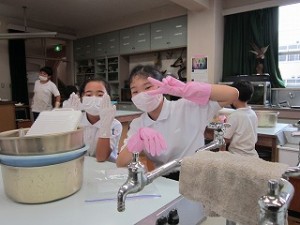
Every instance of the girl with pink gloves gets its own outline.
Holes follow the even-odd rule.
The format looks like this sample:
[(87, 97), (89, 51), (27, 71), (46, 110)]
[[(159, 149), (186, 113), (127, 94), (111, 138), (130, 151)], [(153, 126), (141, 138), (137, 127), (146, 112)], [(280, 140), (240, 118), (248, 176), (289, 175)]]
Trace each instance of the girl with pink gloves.
[[(140, 117), (135, 119), (131, 122), (129, 131), (122, 147), (120, 151), (116, 162), (119, 167), (127, 166), (132, 161), (132, 152), (139, 152), (143, 151), (150, 160), (158, 167), (172, 160), (195, 154), (196, 150), (204, 145), (204, 134), (206, 126), (223, 106), (229, 105), (234, 101), (238, 99), (238, 93), (237, 89), (226, 85), (222, 85), (193, 82), (184, 83), (170, 76), (163, 79), (162, 74), (152, 66), (137, 65), (131, 72), (130, 77), (130, 86), (133, 103), (136, 107), (144, 112)], [(181, 97), (181, 99), (174, 101), (170, 101), (163, 97), (163, 94), (171, 95)], [(172, 179), (178, 180), (179, 176), (179, 171), (173, 171), (168, 177)]]

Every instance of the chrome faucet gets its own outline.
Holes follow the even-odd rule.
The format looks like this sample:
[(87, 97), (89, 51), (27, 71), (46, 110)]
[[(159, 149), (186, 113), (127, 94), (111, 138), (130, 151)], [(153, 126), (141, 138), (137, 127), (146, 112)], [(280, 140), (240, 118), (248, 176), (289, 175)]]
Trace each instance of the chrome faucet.
[(287, 217), (287, 213), (288, 207), (293, 197), (294, 193), (294, 188), (292, 184), (285, 179), (281, 178), (279, 181), (274, 179), (268, 181), (268, 192), (266, 196), (262, 196), (258, 201), (260, 208), (259, 225), (284, 225), (286, 221)]
[(118, 197), (117, 195), (118, 203), (118, 211), (121, 212), (125, 210), (125, 200), (127, 195), (131, 193), (135, 193), (138, 192), (143, 189), (147, 182), (146, 177), (147, 170), (145, 166), (140, 162), (139, 161), (139, 153), (133, 153), (133, 158), (132, 162), (128, 165), (128, 176), (127, 180), (121, 187), (118, 192)]
[(159, 167), (151, 172), (147, 172), (146, 168), (142, 163), (138, 161), (139, 157), (139, 153), (133, 153), (133, 158), (132, 162), (128, 165), (128, 176), (127, 180), (119, 189), (117, 196), (118, 202), (117, 209), (120, 213), (121, 212), (125, 211), (125, 202), (127, 194), (136, 193), (140, 191), (147, 185), (151, 183), (155, 179), (160, 176), (167, 174), (172, 170), (175, 168), (180, 166), (182, 160), (174, 160)]
[(280, 180), (268, 180), (268, 192), (266, 196), (262, 196), (258, 201), (260, 208), (260, 214), (259, 225), (284, 225), (286, 220), (287, 212), (290, 203), (293, 197), (294, 193), (294, 188), (292, 184), (288, 181), (289, 177), (300, 177), (300, 152), (298, 155), (298, 163), (296, 167), (290, 167), (285, 171)]
[[(117, 196), (118, 201), (117, 210), (121, 212), (125, 211), (125, 204), (126, 196), (132, 193), (136, 193), (140, 191), (147, 185), (151, 183), (155, 179), (161, 176), (169, 173), (176, 168), (181, 166), (182, 159), (176, 159), (169, 162), (148, 173), (146, 168), (139, 160), (139, 153), (133, 153), (133, 158), (132, 162), (128, 166), (128, 177), (126, 181), (119, 189)], [(225, 129), (231, 125), (219, 122), (213, 122), (208, 125), (208, 128), (214, 129), (214, 140), (210, 143), (196, 150), (196, 152), (206, 150), (212, 150), (220, 147), (225, 144), (224, 135)]]
[(211, 142), (196, 150), (195, 152), (215, 149), (221, 147), (226, 144), (224, 138), (224, 136), (226, 128), (230, 127), (231, 125), (227, 123), (215, 122), (211, 122), (207, 127), (214, 130), (214, 138)]

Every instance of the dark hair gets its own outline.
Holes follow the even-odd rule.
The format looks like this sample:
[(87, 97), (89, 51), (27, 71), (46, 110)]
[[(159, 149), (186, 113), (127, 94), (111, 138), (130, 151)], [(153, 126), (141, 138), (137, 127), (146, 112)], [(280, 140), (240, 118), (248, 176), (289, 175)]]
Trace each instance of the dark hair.
[(244, 102), (248, 102), (252, 97), (254, 90), (254, 88), (251, 82), (249, 81), (245, 81), (241, 80), (243, 81), (235, 81), (231, 86), (236, 88), (239, 92), (239, 100)]
[(80, 86), (79, 93), (81, 97), (84, 93), (85, 88), (86, 86), (89, 82), (99, 82), (103, 83), (106, 89), (108, 95), (112, 94), (111, 93), (111, 89), (110, 85), (105, 79), (101, 78), (94, 78), (86, 80), (85, 80), (83, 84)]
[(164, 78), (160, 71), (155, 68), (154, 66), (150, 65), (136, 65), (132, 70), (129, 77), (129, 83), (131, 84), (132, 81), (134, 77), (139, 76), (146, 77), (144, 78), (151, 77), (158, 80), (162, 81), (163, 77)]
[(52, 76), (53, 75), (53, 71), (52, 68), (51, 68), (47, 66), (43, 67), (40, 69), (40, 72), (45, 72), (45, 73), (49, 75), (47, 76)]
[(72, 85), (67, 85), (69, 86), (66, 86), (64, 93), (66, 98), (69, 98), (72, 93), (74, 92), (76, 94), (78, 91), (77, 87)]

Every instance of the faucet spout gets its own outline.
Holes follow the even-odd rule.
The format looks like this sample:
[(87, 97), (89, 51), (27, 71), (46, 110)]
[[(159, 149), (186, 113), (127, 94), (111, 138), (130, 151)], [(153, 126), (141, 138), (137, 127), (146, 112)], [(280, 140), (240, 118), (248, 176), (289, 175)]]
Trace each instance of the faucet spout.
[(227, 143), (225, 142), (224, 137), (224, 136), (226, 128), (230, 127), (231, 125), (227, 123), (213, 122), (209, 124), (208, 127), (209, 128), (214, 130), (214, 140), (200, 148), (195, 151), (196, 153), (200, 151), (211, 150), (219, 148)]
[(117, 196), (118, 204), (117, 209), (120, 213), (121, 212), (125, 211), (125, 200), (128, 194), (133, 193), (135, 193), (139, 191), (140, 189), (139, 185), (136, 184), (133, 179), (131, 179), (126, 182), (126, 183), (122, 185), (118, 192)]
[(220, 147), (225, 143), (223, 143), (218, 140), (213, 140), (212, 142), (208, 143), (208, 144), (203, 146), (195, 151), (196, 153), (200, 151), (204, 151), (209, 150), (207, 151), (212, 150)]
[(144, 165), (140, 162), (139, 161), (139, 153), (133, 153), (133, 160), (128, 166), (128, 171), (129, 171), (127, 180), (126, 181), (119, 189), (117, 196), (118, 201), (118, 205), (117, 208), (119, 212), (123, 212), (125, 209), (125, 200), (127, 195), (131, 193), (136, 193), (143, 189), (144, 187), (147, 183), (147, 175), (146, 177), (147, 170)]

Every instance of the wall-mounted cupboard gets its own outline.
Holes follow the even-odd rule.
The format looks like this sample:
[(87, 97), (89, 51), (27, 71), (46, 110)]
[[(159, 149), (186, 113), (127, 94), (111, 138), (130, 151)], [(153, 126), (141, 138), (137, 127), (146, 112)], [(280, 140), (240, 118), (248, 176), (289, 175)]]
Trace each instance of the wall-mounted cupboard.
[(80, 39), (74, 41), (74, 56), (75, 60), (82, 59), (87, 59), (107, 56), (124, 55), (152, 51), (176, 48), (185, 47), (187, 44), (187, 17), (184, 16), (174, 18), (147, 24), (141, 25), (120, 30)]
[(119, 31), (115, 31), (113, 32), (107, 33), (94, 36), (95, 49), (94, 50), (95, 57), (108, 56), (115, 55), (119, 55)]
[(174, 48), (183, 47), (187, 45), (187, 17), (185, 16), (181, 16), (183, 17), (179, 17), (162, 21), (151, 23), (151, 50), (158, 50)]
[(121, 30), (120, 33), (120, 54), (131, 54), (150, 51), (151, 50), (150, 45), (151, 47), (150, 40), (150, 24), (144, 24), (146, 25), (142, 25), (126, 29)]
[(89, 37), (85, 38), (79, 39), (75, 41), (74, 42), (74, 57), (76, 60), (81, 59), (85, 59), (94, 58), (95, 54), (94, 48), (94, 37)]

